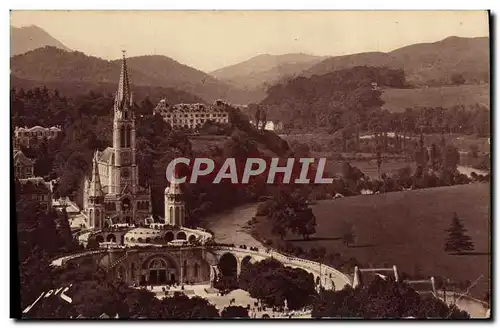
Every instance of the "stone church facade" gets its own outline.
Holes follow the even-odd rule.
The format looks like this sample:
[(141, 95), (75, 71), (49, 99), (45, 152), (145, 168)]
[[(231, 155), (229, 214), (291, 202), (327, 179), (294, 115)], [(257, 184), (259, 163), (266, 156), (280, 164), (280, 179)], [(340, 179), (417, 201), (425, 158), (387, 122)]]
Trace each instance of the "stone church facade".
[(132, 95), (130, 88), (126, 59), (124, 55), (122, 63), (120, 78), (113, 108), (114, 114), (113, 127), (113, 145), (103, 150), (95, 152), (92, 164), (92, 176), (85, 181), (83, 203), (84, 212), (88, 219), (87, 228), (103, 228), (112, 224), (122, 223), (135, 224), (142, 222), (151, 212), (151, 199), (150, 190), (139, 185), (138, 170), (136, 159), (136, 141), (135, 118)]

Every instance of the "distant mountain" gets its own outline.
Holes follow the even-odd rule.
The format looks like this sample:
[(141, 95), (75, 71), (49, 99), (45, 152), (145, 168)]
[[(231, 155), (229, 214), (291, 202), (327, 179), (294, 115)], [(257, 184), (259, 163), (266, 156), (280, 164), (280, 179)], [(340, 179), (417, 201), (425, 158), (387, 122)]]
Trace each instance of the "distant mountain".
[(274, 55), (265, 54), (257, 56), (243, 62), (216, 70), (210, 73), (214, 77), (230, 84), (249, 91), (260, 90), (260, 97), (264, 97), (267, 88), (285, 78), (292, 77), (309, 68), (327, 57), (321, 57), (299, 53), (294, 54)]
[[(128, 66), (132, 69), (145, 74), (164, 87), (173, 87), (197, 95), (210, 102), (220, 98), (234, 103), (246, 103), (252, 100), (252, 95), (242, 90), (228, 84), (208, 74), (196, 69), (178, 62), (168, 57), (159, 55), (142, 56), (132, 57), (127, 59)], [(120, 59), (114, 62), (119, 63)]]
[[(86, 55), (80, 52), (68, 52), (52, 47), (44, 47), (11, 58), (11, 74), (22, 79), (44, 82), (74, 82), (90, 84), (108, 84), (116, 85), (120, 74), (120, 60), (110, 61)], [(165, 56), (140, 56), (127, 59), (131, 83), (140, 86), (168, 88), (173, 88), (187, 92), (196, 96), (208, 103), (220, 98), (235, 103), (244, 103), (248, 101), (246, 93), (214, 78), (207, 74), (185, 65), (179, 63)]]
[(466, 83), (489, 83), (490, 61), (489, 57), (490, 51), (489, 39), (485, 37), (472, 38), (450, 37), (437, 42), (416, 44), (397, 49), (388, 53), (374, 52), (333, 57), (326, 59), (304, 71), (303, 76), (322, 75), (337, 70), (358, 66), (368, 66), (385, 67), (397, 69), (404, 69), (407, 81), (417, 86), (422, 85), (432, 86), (452, 83), (452, 75), (459, 74), (463, 76)]
[(10, 28), (10, 36), (11, 56), (12, 56), (28, 52), (29, 51), (47, 46), (51, 46), (67, 51), (71, 51), (71, 50), (44, 30), (37, 26), (33, 25), (30, 26), (17, 28), (12, 26)]

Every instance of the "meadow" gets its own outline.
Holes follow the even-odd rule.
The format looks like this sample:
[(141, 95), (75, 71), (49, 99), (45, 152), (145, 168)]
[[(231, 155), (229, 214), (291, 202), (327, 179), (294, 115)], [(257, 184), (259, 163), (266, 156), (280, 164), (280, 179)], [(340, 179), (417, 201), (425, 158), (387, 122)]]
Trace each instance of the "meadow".
[(489, 84), (482, 84), (478, 85), (469, 85), (447, 86), (434, 87), (410, 89), (385, 89), (382, 94), (382, 99), (385, 103), (383, 107), (391, 112), (403, 112), (406, 108), (417, 107), (435, 107), (439, 106), (445, 108), (451, 108), (457, 105), (463, 105), (467, 107), (476, 103), (481, 104), (489, 108), (490, 106), (490, 88)]
[[(437, 276), (460, 282), (468, 281), (472, 282), (481, 277), (476, 286), (471, 289), (472, 295), (481, 300), (489, 289), (490, 271), (490, 241), (491, 235), (490, 184), (471, 184), (374, 195), (357, 196), (339, 199), (320, 201), (312, 207), (317, 222), (316, 233), (310, 240), (306, 241), (297, 236), (286, 236), (283, 242), (279, 237), (271, 235), (268, 220), (260, 216), (253, 228), (253, 234), (262, 240), (271, 239), (274, 245), (287, 242), (306, 250), (313, 248), (326, 247), (327, 254), (339, 253), (346, 259), (352, 257), (366, 266), (397, 266), (400, 272), (405, 272), (411, 275)], [(475, 251), (466, 255), (450, 255), (444, 251), (444, 244), (447, 234), (446, 230), (449, 226), (454, 212), (462, 219), (475, 245)], [(353, 224), (356, 240), (355, 244), (346, 247), (341, 240), (342, 228), (346, 223)]]

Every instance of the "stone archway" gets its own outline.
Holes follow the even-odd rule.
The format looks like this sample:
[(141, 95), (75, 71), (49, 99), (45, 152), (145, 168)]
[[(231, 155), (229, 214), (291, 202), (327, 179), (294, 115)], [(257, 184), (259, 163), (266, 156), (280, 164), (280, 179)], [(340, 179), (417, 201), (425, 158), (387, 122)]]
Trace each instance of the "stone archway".
[(186, 240), (187, 238), (186, 233), (182, 231), (181, 231), (177, 233), (177, 235), (176, 239), (181, 240)]
[(188, 239), (189, 242), (192, 243), (196, 242), (197, 239), (195, 235), (190, 235)]
[(217, 265), (219, 270), (220, 274), (225, 277), (237, 277), (238, 269), (238, 262), (236, 257), (231, 253), (224, 253), (220, 258)]
[(248, 255), (244, 257), (241, 262), (241, 272), (242, 272), (247, 268), (249, 264), (251, 264), (253, 259), (252, 258), (250, 255)]
[(143, 276), (141, 277), (141, 281), (145, 282), (149, 285), (164, 285), (169, 284), (178, 283), (180, 279), (180, 270), (178, 264), (172, 259), (168, 257), (164, 256), (154, 256), (150, 258), (143, 262)]
[(95, 238), (95, 240), (99, 243), (100, 243), (104, 242), (104, 237), (101, 235), (97, 235)]

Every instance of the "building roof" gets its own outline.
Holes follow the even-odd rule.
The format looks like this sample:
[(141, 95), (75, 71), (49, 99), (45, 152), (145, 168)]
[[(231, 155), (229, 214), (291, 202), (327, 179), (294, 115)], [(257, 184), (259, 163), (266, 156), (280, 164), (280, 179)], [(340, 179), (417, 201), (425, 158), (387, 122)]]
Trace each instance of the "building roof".
[(45, 128), (40, 126), (35, 126), (30, 128), (26, 127), (17, 127), (16, 126), (15, 131), (20, 132), (45, 132), (46, 130), (57, 131), (62, 131), (59, 126), (54, 126), (49, 128)]
[(98, 170), (98, 165), (97, 161), (98, 155), (97, 150), (94, 154), (93, 162), (92, 175), (92, 179), (90, 183), (89, 190), (89, 195), (93, 197), (102, 197), (104, 196), (102, 190), (99, 173)]
[(110, 161), (113, 157), (114, 153), (114, 149), (111, 147), (107, 147), (106, 149), (101, 152), (98, 152), (98, 161), (101, 162), (110, 163)]
[(24, 188), (28, 187), (31, 184), (37, 191), (41, 191), (50, 192), (51, 188), (50, 183), (43, 181), (45, 180), (41, 177), (35, 177), (31, 178), (21, 179), (18, 180), (23, 187), (23, 192), (29, 191), (30, 190)]

